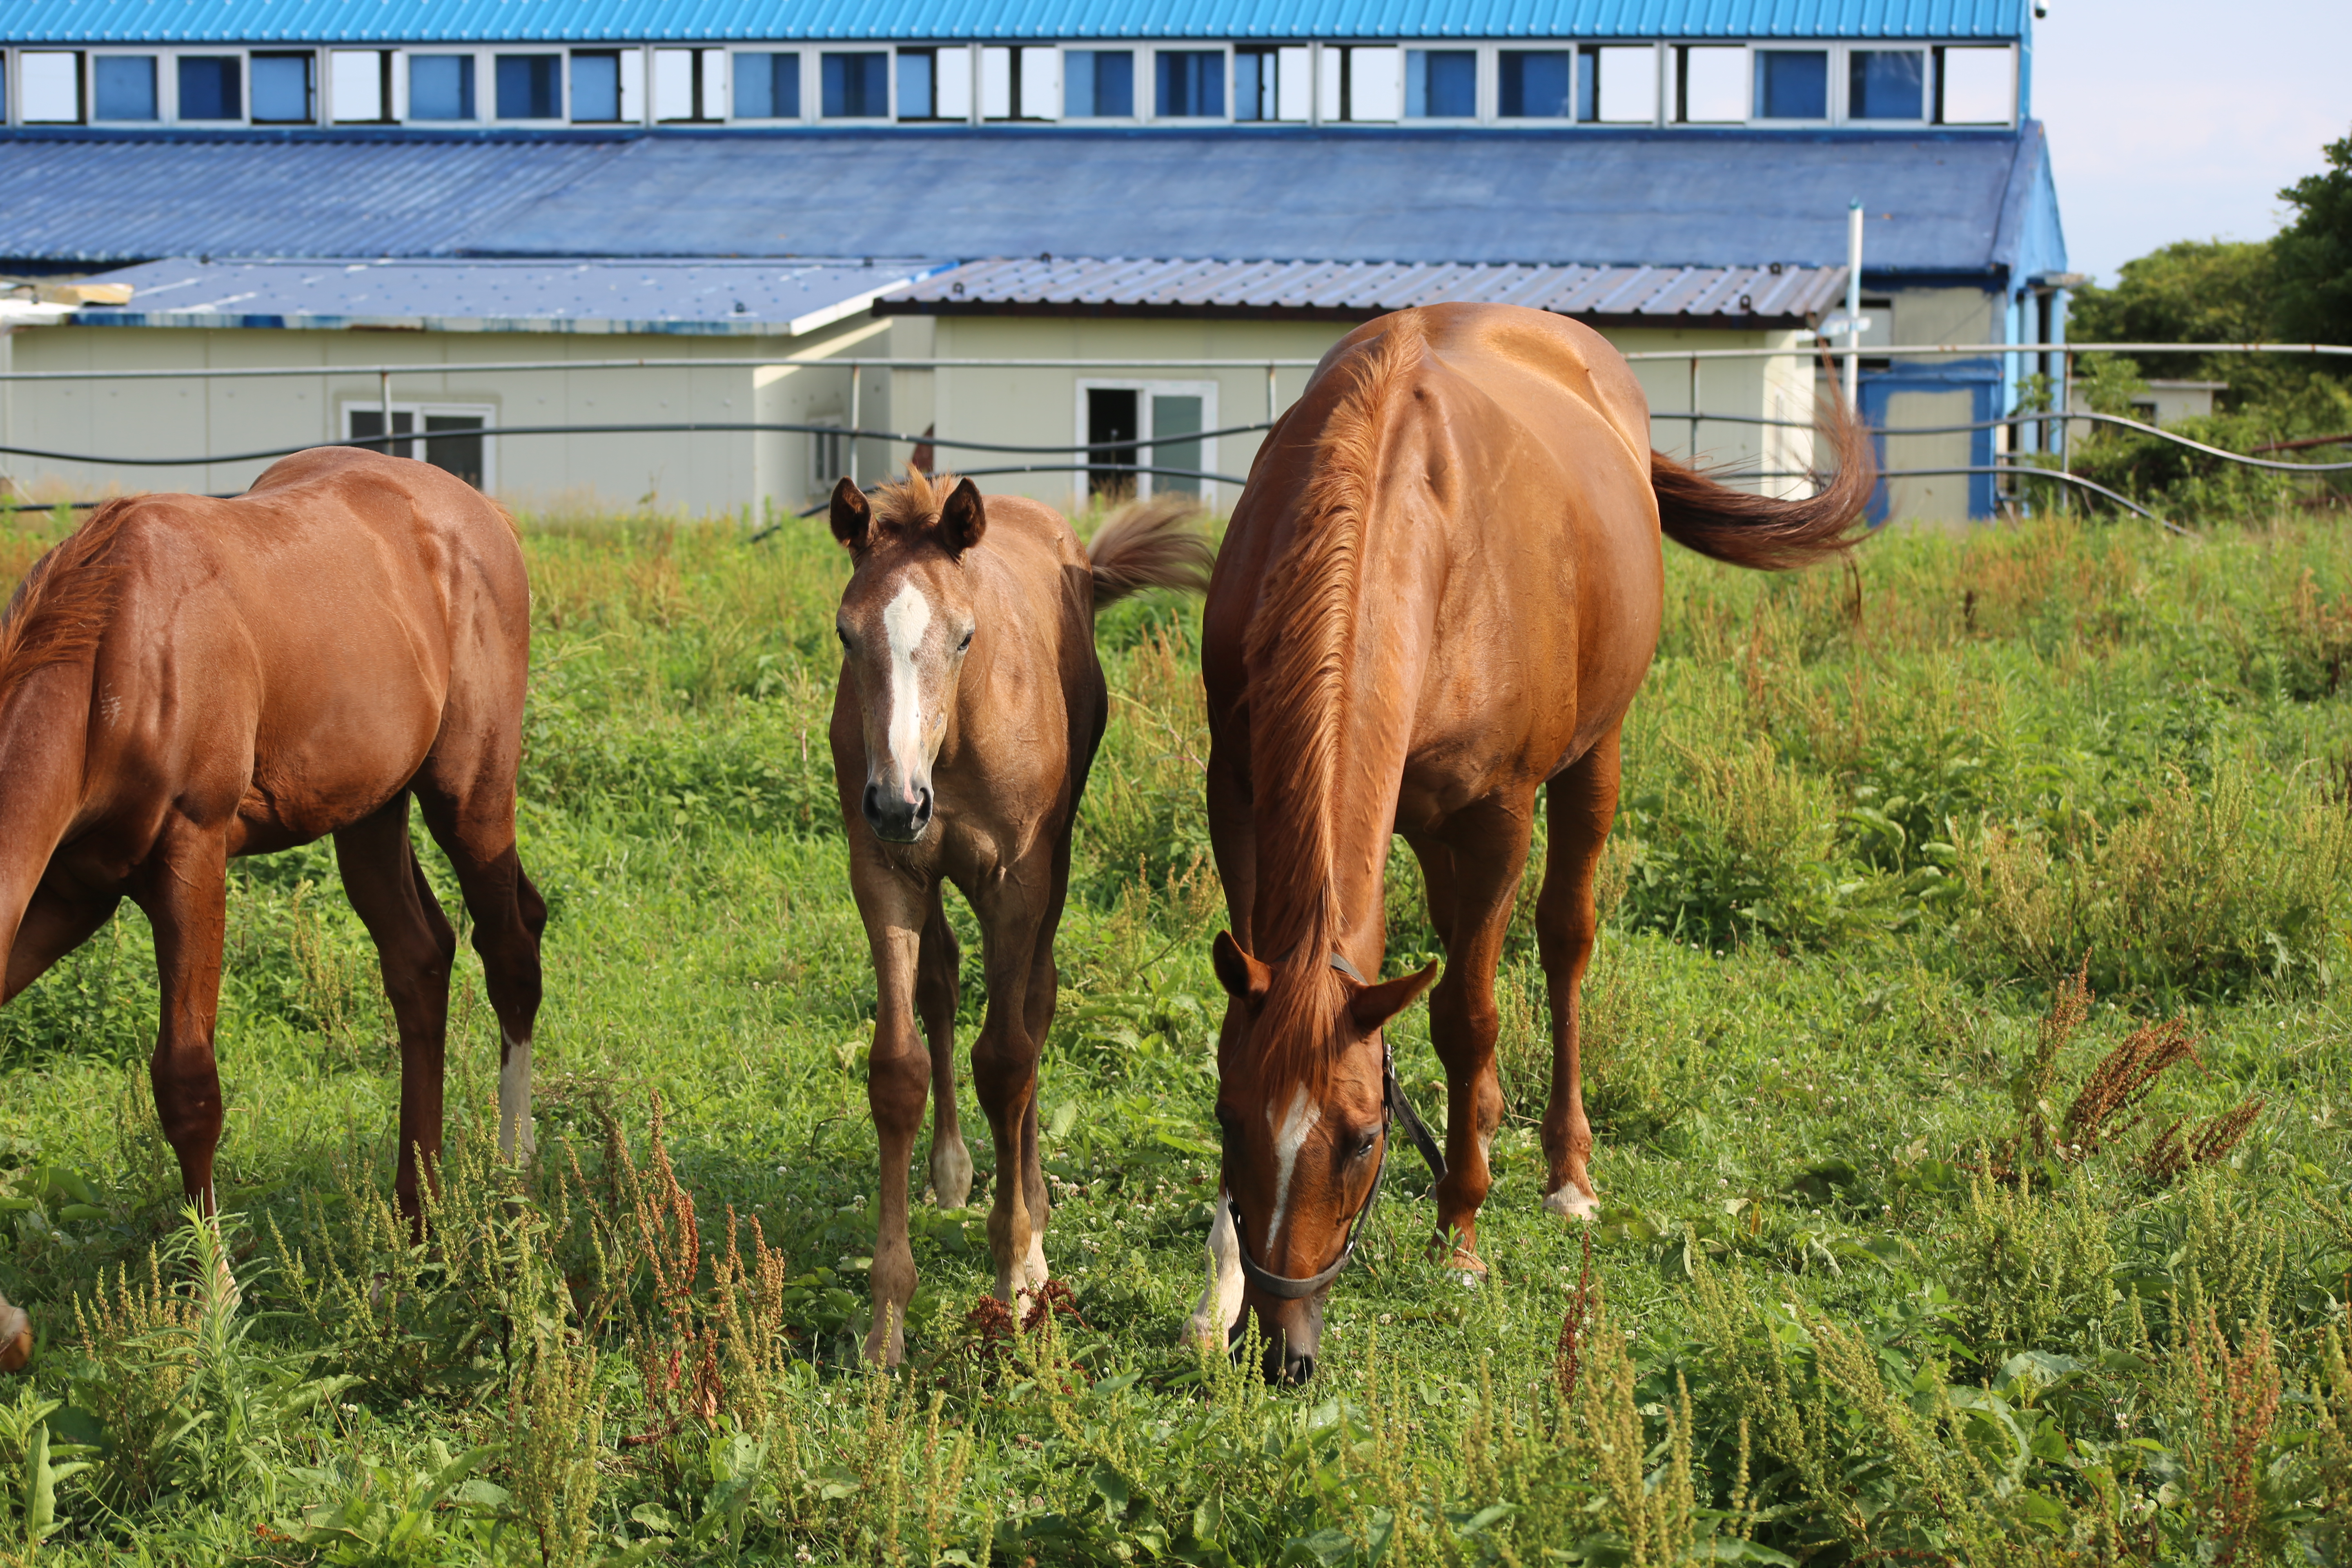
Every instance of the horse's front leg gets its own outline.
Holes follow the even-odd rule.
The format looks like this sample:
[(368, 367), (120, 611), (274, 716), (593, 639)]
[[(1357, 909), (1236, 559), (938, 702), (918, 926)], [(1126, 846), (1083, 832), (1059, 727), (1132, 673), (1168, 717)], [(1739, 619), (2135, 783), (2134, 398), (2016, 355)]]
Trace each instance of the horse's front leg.
[(162, 1131), (178, 1158), (185, 1197), (207, 1215), (215, 1212), (215, 1160), (224, 1121), (215, 1046), (225, 932), (226, 845), (222, 833), (177, 818), (166, 826), (157, 847), (137, 879), (132, 895), (152, 923), (161, 1001), (158, 1039), (151, 1062), (151, 1079)]
[(1436, 1188), (1439, 1224), (1433, 1244), (1452, 1243), (1450, 1267), (1485, 1273), (1485, 1265), (1475, 1252), (1477, 1214), (1491, 1186), (1488, 1153), (1504, 1109), (1494, 1058), (1500, 1021), (1494, 993), (1495, 978), (1530, 840), (1532, 800), (1486, 801), (1456, 815), (1439, 835), (1450, 853), (1453, 909), (1444, 922), (1447, 962), (1443, 978), (1430, 995), (1432, 1042), (1445, 1069), (1448, 1086), (1447, 1173)]
[(998, 1299), (1008, 1303), (1043, 1286), (1048, 1274), (1041, 1241), (1047, 1217), (1037, 1142), (1037, 1064), (1044, 1040), (1032, 1033), (1028, 993), (1034, 979), (1038, 943), (1045, 940), (1054, 882), (1049, 854), (1034, 851), (1019, 866), (982, 880), (974, 903), (982, 926), (983, 961), (989, 992), (985, 1017), (972, 1054), (975, 1093), (990, 1121), (995, 1155), (995, 1188), (988, 1228)]
[(928, 889), (919, 880), (884, 864), (868, 845), (853, 849), (852, 883), (866, 927), (877, 981), (877, 1009), (868, 1061), (868, 1099), (879, 1145), (877, 1233), (871, 1277), (873, 1321), (865, 1342), (865, 1356), (895, 1366), (904, 1358), (904, 1318), (918, 1281), (908, 1229), (911, 1151), (919, 1128), (929, 1085), (930, 1063), (915, 1016), (915, 986)]

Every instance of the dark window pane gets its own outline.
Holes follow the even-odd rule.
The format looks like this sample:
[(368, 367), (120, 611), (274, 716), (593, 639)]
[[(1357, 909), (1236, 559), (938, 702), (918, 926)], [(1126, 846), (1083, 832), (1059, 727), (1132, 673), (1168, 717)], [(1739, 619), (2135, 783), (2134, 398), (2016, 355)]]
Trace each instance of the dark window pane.
[(1139, 394), (1135, 389), (1093, 388), (1087, 391), (1087, 417), (1090, 466), (1088, 482), (1088, 494), (1132, 494), (1134, 480), (1135, 448), (1131, 445), (1109, 446), (1106, 443), (1132, 443), (1139, 436)]
[(1568, 118), (1573, 110), (1569, 93), (1570, 55), (1566, 51), (1505, 50), (1499, 56), (1498, 111), (1501, 118)]
[[(351, 439), (354, 444), (385, 435), (383, 410), (379, 408), (351, 407), (347, 409)], [(414, 442), (394, 441), (374, 441), (368, 448), (404, 458), (414, 458)], [(398, 436), (414, 430), (414, 415), (409, 411), (394, 409), (391, 434)]]
[(614, 122), (621, 119), (619, 58), (614, 53), (577, 54), (572, 57), (572, 117), (576, 122)]
[(1759, 50), (1756, 56), (1755, 98), (1759, 118), (1816, 120), (1827, 118), (1827, 51)]
[(934, 117), (933, 57), (929, 52), (902, 51), (898, 56), (898, 114), (900, 119), (929, 119)]
[(1467, 50), (1408, 50), (1406, 65), (1406, 117), (1471, 118), (1476, 113), (1476, 54)]
[(243, 118), (240, 70), (241, 61), (236, 57), (181, 56), (178, 60), (179, 118), (185, 121), (232, 121)]
[(121, 56), (98, 55), (93, 60), (95, 118), (103, 121), (152, 121), (157, 118), (156, 61), (153, 56)]
[(774, 116), (778, 118), (798, 118), (802, 114), (800, 58), (797, 53), (779, 53), (772, 56), (772, 100)]
[(313, 117), (314, 56), (309, 52), (257, 54), (251, 57), (250, 74), (253, 121), (266, 123), (308, 123)]
[(1923, 50), (1855, 50), (1850, 56), (1850, 118), (1860, 120), (1917, 120), (1924, 116)]
[(848, 53), (825, 53), (821, 60), (822, 114), (827, 118), (879, 118), (887, 114), (887, 54), (881, 51)]
[(1223, 113), (1223, 55), (1222, 51), (1168, 50), (1158, 53), (1158, 90), (1156, 114), (1165, 117), (1221, 117)]
[(469, 121), (475, 118), (473, 57), (458, 55), (415, 55), (409, 59), (409, 118), (419, 121)]
[(484, 483), (483, 437), (478, 434), (464, 435), (454, 432), (478, 432), (485, 426), (481, 416), (428, 415), (425, 419), (425, 461), (452, 474), (479, 489)]
[(496, 99), (498, 118), (509, 120), (558, 118), (560, 114), (560, 57), (551, 54), (500, 55), (496, 58)]
[(1134, 83), (1134, 58), (1132, 51), (1097, 51), (1094, 58), (1095, 113), (1097, 117), (1113, 118), (1132, 117), (1135, 111)]

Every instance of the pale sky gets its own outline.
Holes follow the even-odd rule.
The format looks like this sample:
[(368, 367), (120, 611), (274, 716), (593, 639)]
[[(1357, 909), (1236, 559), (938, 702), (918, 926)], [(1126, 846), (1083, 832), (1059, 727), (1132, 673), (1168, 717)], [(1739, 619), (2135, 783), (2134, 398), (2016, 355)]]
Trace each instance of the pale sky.
[(2352, 133), (2352, 0), (2051, 0), (2048, 16), (2035, 22), (2032, 112), (2046, 123), (2071, 267), (2111, 284), (2117, 265), (2179, 238), (2259, 239), (2277, 231), (2286, 209), (2274, 194), (2284, 184), (2324, 167), (2320, 146)]

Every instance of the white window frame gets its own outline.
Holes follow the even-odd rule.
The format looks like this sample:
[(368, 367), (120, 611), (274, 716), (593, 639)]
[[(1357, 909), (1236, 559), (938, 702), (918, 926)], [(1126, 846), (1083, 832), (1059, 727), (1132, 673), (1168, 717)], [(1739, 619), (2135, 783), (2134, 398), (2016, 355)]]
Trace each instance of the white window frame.
[[(1154, 380), (1110, 377), (1079, 377), (1074, 384), (1074, 447), (1083, 452), (1087, 448), (1088, 393), (1097, 390), (1132, 390), (1139, 394), (1139, 436), (1148, 435), (1152, 399), (1161, 395), (1199, 396), (1202, 399), (1202, 431), (1213, 431), (1220, 427), (1218, 399), (1221, 384), (1214, 380)], [(1219, 470), (1218, 440), (1215, 437), (1181, 437), (1201, 442), (1201, 469), (1206, 473)], [(1071, 471), (1076, 496), (1087, 496), (1092, 463), (1082, 462)], [(1155, 476), (1138, 473), (1138, 500), (1152, 495)], [(1203, 479), (1200, 492), (1205, 503), (1215, 504), (1219, 482)], [(1156, 462), (1156, 444), (1133, 448), (1134, 461), (1142, 464), (1148, 452)]]
[[(172, 72), (166, 52), (150, 47), (86, 50), (83, 69), (85, 76), (84, 124), (148, 126), (162, 125), (168, 121), (165, 77)], [(153, 59), (155, 74), (155, 116), (149, 121), (100, 120), (97, 100), (97, 62), (100, 57), (127, 57)]]
[[(2021, 84), (2019, 50), (2015, 45), (2003, 43), (1949, 42), (1932, 46), (1930, 68), (1933, 74), (1929, 101), (1931, 122), (1938, 127), (1964, 130), (1994, 130), (2013, 128), (2017, 123)], [(2004, 54), (2009, 76), (2009, 112), (2005, 119), (1994, 121), (1952, 121), (1944, 114), (1947, 85), (1945, 74), (1949, 53), (1958, 51)]]
[[(478, 54), (476, 66), (476, 124), (543, 128), (566, 128), (570, 123), (569, 47), (532, 43), (493, 47)], [(556, 115), (552, 118), (504, 117), (499, 113), (498, 58), (502, 56), (548, 57), (556, 60)], [(423, 52), (468, 52), (431, 50)]]
[[(17, 123), (28, 125), (80, 125), (89, 123), (92, 107), (90, 74), (86, 49), (69, 48), (19, 48), (13, 51), (16, 79), (8, 107), (11, 119)], [(29, 57), (49, 58), (58, 57), (71, 60), (75, 84), (75, 112), (70, 119), (47, 118), (36, 121), (27, 116), (25, 100), (25, 64)]]
[[(1839, 47), (1832, 39), (1776, 39), (1761, 41), (1750, 45), (1750, 112), (1748, 123), (1769, 128), (1790, 127), (1818, 127), (1834, 124), (1839, 105), (1838, 74), (1842, 68)], [(1773, 53), (1822, 53), (1826, 56), (1823, 114), (1817, 118), (1767, 118), (1752, 84), (1759, 57)]]
[[(402, 452), (394, 443), (369, 448), (423, 462), (422, 444), (431, 438), (423, 427), (425, 418), (437, 416), (478, 416), (486, 428), (497, 426), (499, 410), (493, 404), (395, 400), (390, 405), (393, 415), (410, 414), (413, 429), (407, 444), (414, 450)], [(384, 406), (380, 399), (363, 393), (352, 393), (339, 398), (336, 443), (353, 441), (352, 417), (354, 414), (382, 414)], [(479, 437), (482, 447), (483, 479), (480, 489), (485, 495), (496, 493), (499, 438), (486, 434)]]
[[(1174, 126), (1233, 125), (1233, 88), (1232, 47), (1230, 40), (1204, 39), (1181, 39), (1136, 44), (1135, 121)], [(1187, 115), (1162, 116), (1158, 112), (1157, 57), (1161, 53), (1213, 53), (1222, 56), (1223, 112), (1218, 116)]]
[(417, 57), (465, 56), (472, 59), (474, 115), (470, 120), (415, 120), (412, 123), (427, 128), (484, 127), (499, 123), (553, 125), (562, 121), (499, 121), (496, 116), (495, 56), (499, 50), (416, 46), (402, 49), (395, 66), (394, 85), (402, 123), (411, 123), (410, 72), (413, 59)]
[[(1753, 86), (1754, 47), (1743, 40), (1688, 39), (1673, 41), (1664, 52), (1666, 68), (1662, 85), (1661, 119), (1665, 125), (1696, 129), (1722, 128), (1748, 125), (1756, 120)], [(1740, 92), (1746, 101), (1745, 113), (1730, 119), (1691, 120), (1687, 117), (1685, 101), (1690, 50), (1718, 50), (1739, 55)]]
[[(1078, 116), (1066, 113), (1068, 70), (1066, 59), (1056, 65), (1064, 93), (1064, 112), (1058, 117), (1057, 123), (1079, 126), (1127, 126), (1151, 121), (1156, 87), (1155, 68), (1151, 58), (1155, 47), (1150, 43), (1108, 38), (1061, 45), (1060, 52), (1065, 56), (1076, 52), (1097, 53), (1126, 53), (1130, 56), (1133, 112), (1128, 116)], [(1230, 110), (1230, 66), (1228, 62), (1228, 107)]]
[[(637, 94), (630, 92), (628, 54), (637, 51), (623, 50), (622, 79), (622, 122), (683, 126), (724, 124), (733, 119), (732, 79), (734, 49), (729, 46), (697, 44), (660, 45), (644, 49), (638, 63), (643, 81)], [(686, 57), (688, 91), (690, 105), (698, 98), (701, 113), (680, 117), (663, 114), (658, 87), (664, 61), (680, 56)], [(638, 114), (630, 114), (634, 97)]]
[[(1832, 63), (1832, 101), (1837, 125), (1868, 131), (1906, 131), (1934, 127), (1933, 114), (1937, 85), (1933, 77), (1935, 62), (1932, 42), (1926, 40), (1886, 39), (1843, 43), (1837, 47)], [(1852, 63), (1853, 55), (1860, 52), (1904, 52), (1907, 50), (1923, 54), (1921, 117), (1915, 119), (1856, 119), (1852, 112)]]

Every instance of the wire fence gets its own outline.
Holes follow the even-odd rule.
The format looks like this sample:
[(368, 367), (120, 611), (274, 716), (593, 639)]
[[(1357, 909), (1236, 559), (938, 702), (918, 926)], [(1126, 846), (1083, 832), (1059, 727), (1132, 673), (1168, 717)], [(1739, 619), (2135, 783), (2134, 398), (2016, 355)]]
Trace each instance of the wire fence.
[[(1116, 482), (1136, 477), (1243, 485), (1246, 478), (1195, 468), (1113, 460), (1120, 454), (1265, 432), (1278, 422), (1271, 418), (1204, 431), (1061, 444), (1008, 443), (825, 423), (779, 421), (683, 421), (477, 426), (444, 434), (464, 439), (616, 435), (793, 434), (940, 450), (1076, 459), (957, 468), (971, 478), (1070, 471)], [(1269, 413), (1275, 405), (1274, 373), (1320, 362), (1286, 359), (1125, 360), (1026, 358), (886, 359), (771, 359), (656, 358), (429, 363), (0, 372), (0, 383), (366, 375), (377, 378), (388, 408), (390, 376), (459, 373), (729, 367), (931, 370), (960, 368), (1162, 369), (1244, 368), (1267, 372)], [(2095, 343), (2092, 344), (1958, 344), (1633, 352), (1629, 362), (1862, 354), (1874, 358), (2095, 352), (2258, 353), (2348, 355), (2352, 345)], [(1933, 426), (1873, 427), (1879, 437), (1974, 433), (2006, 427), (2087, 423), (2131, 430), (2217, 459), (2257, 469), (2316, 475), (2352, 471), (2352, 462), (2310, 462), (2262, 458), (2218, 447), (2142, 421), (2095, 412), (2020, 407), (1993, 419)], [(2023, 453), (1990, 465), (1881, 468), (1882, 479), (1994, 475), (2050, 482), (2096, 496), (2173, 528), (2138, 502), (2070, 469), (2021, 460)], [(229, 453), (166, 457), (74, 453), (0, 442), (0, 455), (99, 467), (180, 468), (270, 460), (313, 448), (316, 443)], [(1694, 435), (1702, 423), (1814, 430), (1813, 421), (1693, 409), (1653, 412), (1653, 423), (1689, 422)], [(396, 431), (328, 444), (369, 448), (413, 447), (428, 435)], [(1819, 473), (1718, 469), (1716, 476), (1727, 480), (1820, 479)], [(64, 501), (44, 507), (22, 502), (19, 510), (88, 509), (102, 501)], [(821, 503), (795, 515), (807, 518), (824, 509)]]

